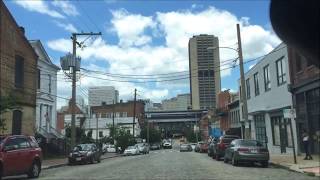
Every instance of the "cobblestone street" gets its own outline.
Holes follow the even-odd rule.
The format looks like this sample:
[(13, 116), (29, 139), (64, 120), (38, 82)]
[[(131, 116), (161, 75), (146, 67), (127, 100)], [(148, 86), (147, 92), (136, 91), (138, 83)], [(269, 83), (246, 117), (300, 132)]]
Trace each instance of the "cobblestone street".
[(217, 161), (210, 158), (205, 154), (201, 154), (193, 152), (177, 152), (179, 151), (174, 149), (172, 150), (167, 150), (151, 151), (149, 155), (144, 155), (121, 157), (110, 159), (103, 161), (99, 164), (73, 166), (69, 166), (52, 169), (44, 170), (41, 175), (40, 179), (218, 179), (223, 179), (227, 180), (234, 179), (282, 179), (299, 180), (318, 179), (315, 177), (311, 177), (307, 175), (273, 167), (263, 168), (256, 166), (242, 165), (238, 167), (235, 167), (230, 164), (226, 164), (221, 161)]

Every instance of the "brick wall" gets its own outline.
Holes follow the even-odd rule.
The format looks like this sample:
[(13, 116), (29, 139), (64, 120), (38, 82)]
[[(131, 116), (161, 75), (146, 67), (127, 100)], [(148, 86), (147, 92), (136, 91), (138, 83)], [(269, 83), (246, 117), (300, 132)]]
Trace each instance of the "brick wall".
[[(310, 80), (316, 79), (319, 78), (320, 74), (320, 69), (315, 66), (310, 64), (306, 58), (301, 55), (298, 51), (292, 48), (288, 47), (288, 54), (289, 60), (288, 58), (290, 71), (291, 84), (296, 87), (301, 85)], [(300, 63), (300, 67), (299, 69), (299, 65)]]
[[(36, 82), (37, 56), (33, 49), (26, 38), (24, 34), (24, 29), (20, 28), (6, 7), (3, 1), (0, 1), (0, 49), (0, 93), (1, 96), (6, 96), (10, 94), (15, 97), (22, 113), (22, 134), (34, 134), (35, 127), (36, 86)], [(23, 82), (21, 88), (15, 88), (15, 64), (17, 55), (23, 57)], [(7, 127), (7, 133), (11, 133), (12, 127), (12, 113), (8, 113), (5, 115)]]

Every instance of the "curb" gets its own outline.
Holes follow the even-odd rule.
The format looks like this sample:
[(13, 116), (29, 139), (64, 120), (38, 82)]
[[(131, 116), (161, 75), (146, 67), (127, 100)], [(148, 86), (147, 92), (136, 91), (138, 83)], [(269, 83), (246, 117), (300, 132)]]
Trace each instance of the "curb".
[(289, 167), (276, 163), (270, 162), (270, 166), (271, 165), (275, 167), (288, 170), (292, 172), (300, 173), (305, 174), (309, 176), (316, 176), (316, 173), (310, 172), (306, 172), (302, 171), (302, 172), (294, 170)]
[[(65, 163), (61, 164), (58, 164), (50, 166), (40, 168), (43, 170), (51, 169), (56, 168), (62, 167), (65, 166), (69, 165), (67, 164), (69, 163)], [(117, 156), (113, 156), (101, 158), (101, 160), (109, 159), (119, 157), (122, 155), (115, 155)]]

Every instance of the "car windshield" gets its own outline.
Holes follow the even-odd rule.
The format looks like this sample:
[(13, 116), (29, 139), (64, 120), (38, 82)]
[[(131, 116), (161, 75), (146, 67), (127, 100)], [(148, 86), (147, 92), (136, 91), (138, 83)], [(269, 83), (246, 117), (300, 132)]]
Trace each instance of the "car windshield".
[(261, 147), (262, 145), (259, 141), (251, 140), (241, 140), (237, 142), (239, 143), (238, 144), (241, 146), (257, 146)]
[(79, 144), (81, 145), (77, 145), (74, 149), (74, 151), (87, 151), (91, 150), (92, 146), (93, 145), (85, 144)]
[[(0, 136), (5, 138), (5, 144), (0, 137), (0, 180), (4, 176), (21, 174), (31, 179), (140, 179), (144, 180), (163, 179), (198, 179), (237, 180), (250, 179), (319, 180), (320, 128), (319, 122), (320, 116), (320, 0), (24, 0), (0, 0)], [(299, 171), (299, 175), (286, 170), (283, 166)], [(269, 167), (273, 168), (256, 168), (256, 166)], [(34, 151), (41, 151), (36, 156)]]

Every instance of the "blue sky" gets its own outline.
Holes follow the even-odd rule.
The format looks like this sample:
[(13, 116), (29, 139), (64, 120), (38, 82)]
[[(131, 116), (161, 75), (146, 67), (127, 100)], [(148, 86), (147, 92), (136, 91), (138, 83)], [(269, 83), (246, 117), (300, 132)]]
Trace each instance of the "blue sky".
[[(132, 98), (134, 88), (137, 88), (140, 98), (149, 98), (156, 102), (175, 96), (179, 93), (189, 92), (189, 83), (187, 79), (178, 81), (141, 83), (125, 82), (115, 82), (120, 81), (149, 81), (149, 79), (141, 79), (134, 75), (149, 75), (179, 72), (188, 70), (188, 38), (201, 33), (212, 34), (219, 37), (220, 46), (230, 46), (236, 48), (236, 24), (240, 22), (244, 57), (247, 60), (266, 54), (281, 42), (272, 31), (269, 18), (269, 1), (181, 1), (120, 1), (116, 0), (102, 1), (31, 1), (23, 0), (15, 1), (11, 0), (5, 2), (18, 24), (25, 27), (27, 39), (40, 39), (54, 63), (59, 65), (59, 58), (72, 49), (70, 37), (71, 32), (91, 31), (95, 32), (101, 31), (103, 35), (94, 39), (88, 39), (85, 43), (87, 47), (82, 50), (78, 48), (78, 53), (82, 58), (82, 67), (89, 69), (116, 74), (130, 75), (125, 78), (113, 77), (100, 74), (85, 74), (101, 78), (97, 79), (83, 75), (78, 82), (78, 94), (87, 99), (87, 87), (98, 85), (112, 85), (119, 89), (120, 98), (126, 100)], [(228, 69), (221, 72), (222, 77), (221, 81), (222, 87), (237, 90), (237, 80), (239, 76), (238, 65), (234, 70), (226, 60), (236, 57), (237, 53), (224, 49), (220, 49), (221, 69)], [(58, 96), (69, 97), (71, 93), (69, 84), (60, 72), (58, 76)], [(158, 76), (144, 76), (153, 80), (160, 81), (169, 78)], [(246, 70), (256, 62), (250, 62), (245, 65)], [(185, 77), (187, 73), (179, 73), (174, 77)], [(65, 103), (63, 99), (58, 101), (58, 107)], [(101, 80), (108, 79), (113, 81)]]

